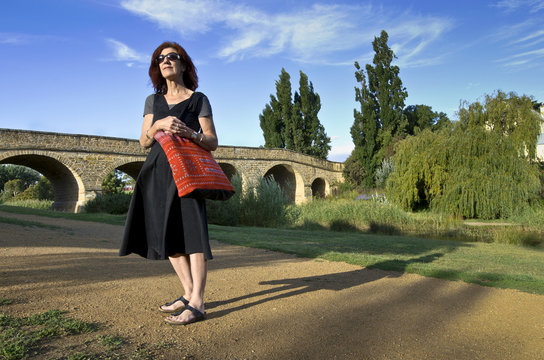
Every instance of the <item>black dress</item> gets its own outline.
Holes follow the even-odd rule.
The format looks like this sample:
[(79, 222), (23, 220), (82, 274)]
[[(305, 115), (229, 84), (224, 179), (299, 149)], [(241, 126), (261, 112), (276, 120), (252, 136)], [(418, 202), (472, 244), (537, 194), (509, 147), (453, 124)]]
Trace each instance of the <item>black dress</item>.
[[(120, 256), (136, 253), (148, 259), (166, 259), (170, 256), (178, 254), (204, 253), (205, 259), (213, 259), (209, 243), (208, 228), (206, 213), (205, 200), (179, 197), (167, 158), (159, 143), (155, 141), (143, 165), (137, 178), (126, 221), (124, 233), (119, 252)], [(153, 110), (153, 122), (168, 116), (176, 116), (189, 127), (196, 131), (200, 129), (198, 118), (204, 95), (200, 93), (195, 92), (190, 98), (176, 105), (170, 109), (163, 95), (155, 95)]]

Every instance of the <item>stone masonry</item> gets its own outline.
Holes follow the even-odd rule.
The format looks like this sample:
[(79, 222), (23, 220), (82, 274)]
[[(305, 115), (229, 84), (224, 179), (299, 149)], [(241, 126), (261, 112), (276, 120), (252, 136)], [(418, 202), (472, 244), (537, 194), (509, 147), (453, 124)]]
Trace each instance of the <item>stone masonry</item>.
[[(86, 202), (102, 192), (101, 185), (106, 175), (116, 168), (136, 178), (148, 152), (140, 146), (137, 140), (119, 138), (7, 129), (0, 129), (0, 164), (13, 164), (27, 166), (41, 173), (50, 180), (55, 191), (54, 209), (77, 212), (81, 210)], [(259, 178), (272, 175), (282, 188), (287, 189), (292, 200), (299, 204), (315, 196), (325, 196), (330, 194), (332, 185), (343, 181), (342, 172), (343, 164), (325, 160), (283, 149), (270, 149), (234, 146), (220, 146), (213, 154), (217, 161), (229, 177), (236, 173), (240, 174), (245, 185)]]

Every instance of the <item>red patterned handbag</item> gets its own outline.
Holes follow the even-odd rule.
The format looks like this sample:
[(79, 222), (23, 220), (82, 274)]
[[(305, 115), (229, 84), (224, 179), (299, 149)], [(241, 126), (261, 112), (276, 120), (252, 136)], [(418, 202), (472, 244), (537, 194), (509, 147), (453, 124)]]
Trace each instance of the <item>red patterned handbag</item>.
[(163, 131), (159, 131), (154, 134), (154, 138), (158, 141), (167, 156), (178, 191), (179, 197), (204, 198), (214, 200), (227, 200), (236, 192), (219, 165), (215, 160), (211, 152), (204, 149), (190, 140), (176, 135), (167, 134)]

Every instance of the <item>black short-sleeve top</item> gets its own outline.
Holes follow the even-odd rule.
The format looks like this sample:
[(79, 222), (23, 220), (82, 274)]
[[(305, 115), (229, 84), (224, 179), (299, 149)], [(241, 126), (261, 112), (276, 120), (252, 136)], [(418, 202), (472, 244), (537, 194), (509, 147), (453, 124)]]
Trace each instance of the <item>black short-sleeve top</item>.
[[(201, 104), (201, 108), (198, 117), (212, 117), (212, 111), (210, 103), (207, 97), (203, 94)], [(153, 114), (153, 108), (154, 104), (155, 94), (151, 94), (146, 98), (145, 102), (144, 111), (143, 115)], [(169, 108), (172, 109), (176, 104), (168, 104)]]

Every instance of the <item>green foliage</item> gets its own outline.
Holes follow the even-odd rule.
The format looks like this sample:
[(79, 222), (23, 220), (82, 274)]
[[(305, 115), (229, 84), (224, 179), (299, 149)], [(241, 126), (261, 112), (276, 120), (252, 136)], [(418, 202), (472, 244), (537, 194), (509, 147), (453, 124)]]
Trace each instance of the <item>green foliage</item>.
[(107, 349), (105, 350), (111, 351), (119, 348), (125, 342), (123, 338), (119, 336), (109, 335), (98, 335), (97, 338), (102, 345)]
[(0, 165), (0, 190), (4, 190), (5, 183), (11, 180), (18, 179), (23, 182), (23, 190), (40, 180), (41, 177), (39, 173), (31, 169), (24, 166), (12, 165)]
[[(388, 182), (387, 188), (391, 199), (405, 208), (412, 210), (430, 207), (446, 213), (469, 218), (480, 218), (484, 219), (507, 218), (522, 211), (537, 197), (541, 187), (537, 165), (530, 161), (535, 150), (535, 141), (539, 128), (539, 120), (531, 110), (531, 103), (526, 97), (518, 98), (511, 93), (508, 97), (499, 91), (495, 97), (486, 96), (486, 105), (478, 103), (463, 106), (459, 112), (460, 120), (458, 124), (434, 133), (427, 129), (417, 136), (410, 137), (398, 144), (395, 158), (395, 169)], [(515, 118), (520, 129), (515, 128)]]
[(22, 180), (17, 179), (8, 181), (5, 185), (5, 190), (2, 197), (2, 201), (11, 203), (14, 202), (32, 202), (34, 200), (38, 202), (52, 200), (54, 199), (54, 194), (53, 189), (50, 183), (43, 175), (38, 182), (29, 186), (22, 191), (24, 184)]
[(354, 109), (354, 122), (351, 128), (351, 135), (355, 145), (354, 154), (354, 160), (360, 161), (364, 170), (364, 176), (361, 185), (368, 187), (374, 186), (376, 168), (386, 156), (389, 147), (397, 136), (404, 134), (407, 126), (407, 119), (403, 113), (404, 101), (408, 94), (399, 76), (400, 67), (391, 65), (395, 55), (388, 45), (388, 34), (383, 29), (379, 37), (375, 37), (372, 44), (375, 54), (373, 61), (374, 66), (367, 64), (364, 70), (355, 62), (356, 71), (355, 76), (360, 88), (355, 87), (355, 100), (360, 103), (360, 110)]
[(38, 200), (54, 200), (54, 190), (52, 185), (48, 179), (42, 176), (38, 183), (34, 185), (37, 189)]
[(286, 194), (276, 182), (271, 178), (262, 178), (254, 184), (248, 184), (247, 188), (242, 190), (242, 183), (239, 175), (234, 175), (231, 182), (237, 193), (231, 199), (222, 202), (212, 201), (207, 201), (207, 207), (208, 221), (211, 223), (225, 225), (236, 225), (257, 226), (272, 227), (284, 225), (286, 222), (286, 206), (289, 201)]
[(343, 171), (343, 175), (344, 179), (351, 187), (356, 188), (361, 187), (367, 185), (366, 176), (365, 178), (366, 171), (364, 167), (365, 164), (362, 159), (362, 155), (360, 155), (360, 149), (355, 149), (347, 159), (344, 163)]
[(533, 108), (533, 99), (525, 95), (519, 97), (515, 92), (505, 93), (499, 90), (492, 95), (486, 94), (483, 104), (477, 101), (471, 104), (464, 102), (458, 112), (459, 122), (464, 130), (470, 130), (474, 128), (480, 128), (484, 127), (488, 130), (499, 135), (507, 136), (512, 140), (512, 144), (519, 152), (519, 156), (526, 156), (531, 160), (535, 159), (537, 141), (540, 131), (541, 121), (540, 116)]
[(19, 179), (8, 180), (4, 185), (4, 191), (3, 196), (4, 200), (9, 199), (15, 197), (21, 193), (25, 190), (25, 185), (23, 180)]
[(99, 195), (93, 199), (88, 201), (85, 205), (85, 211), (88, 213), (102, 213), (100, 212), (111, 214), (127, 214), (131, 199), (131, 194), (125, 193), (107, 193), (102, 195)]
[(368, 200), (343, 199), (335, 200), (317, 200), (290, 207), (290, 217), (292, 220), (292, 226), (308, 229), (328, 229), (336, 231), (369, 231), (374, 232), (397, 233), (402, 230), (406, 230), (409, 224), (413, 222), (409, 215), (396, 206), (378, 201)]
[(207, 200), (206, 203), (207, 217), (209, 222), (214, 224), (234, 226), (239, 224), (241, 213), (243, 188), (242, 185), (242, 178), (237, 172), (229, 179), (235, 190), (235, 194), (229, 199), (225, 201), (217, 201)]
[(325, 130), (318, 117), (318, 113), (321, 108), (320, 97), (314, 90), (313, 85), (308, 79), (307, 75), (300, 71), (299, 92), (295, 92), (294, 98), (293, 117), (291, 132), (294, 138), (293, 145), (293, 150), (306, 154), (315, 156), (319, 158), (326, 159), (330, 148), (330, 139), (326, 134)]
[(121, 172), (118, 170), (114, 170), (106, 176), (102, 183), (102, 190), (104, 194), (117, 194), (122, 192), (124, 184), (121, 176)]
[(294, 93), (294, 103), (291, 88), (290, 76), (283, 68), (279, 79), (276, 83), (276, 96), (270, 95), (270, 103), (266, 105), (260, 117), (260, 124), (265, 140), (264, 148), (284, 148), (325, 159), (330, 151), (330, 140), (318, 118), (318, 113), (321, 107), (320, 98), (314, 90), (313, 85), (308, 79), (307, 75), (300, 71), (299, 91)]
[(386, 181), (387, 179), (394, 170), (394, 164), (392, 158), (384, 158), (380, 166), (377, 168), (375, 178), (375, 183), (377, 187), (381, 188), (385, 187)]
[[(38, 191), (37, 184), (34, 184), (25, 189), (23, 192), (19, 193), (15, 196), (12, 198), (15, 200), (23, 200), (38, 199), (39, 193), (38, 195)], [(7, 184), (6, 182), (6, 186), (10, 183), (8, 182)]]
[(441, 112), (440, 113), (434, 112), (430, 106), (424, 105), (409, 105), (402, 111), (406, 117), (407, 121), (406, 133), (409, 135), (414, 135), (425, 129), (438, 130), (448, 126), (451, 122), (445, 113)]
[(11, 207), (20, 207), (36, 209), (50, 210), (52, 207), (53, 201), (49, 200), (27, 199), (9, 199), (2, 203)]

